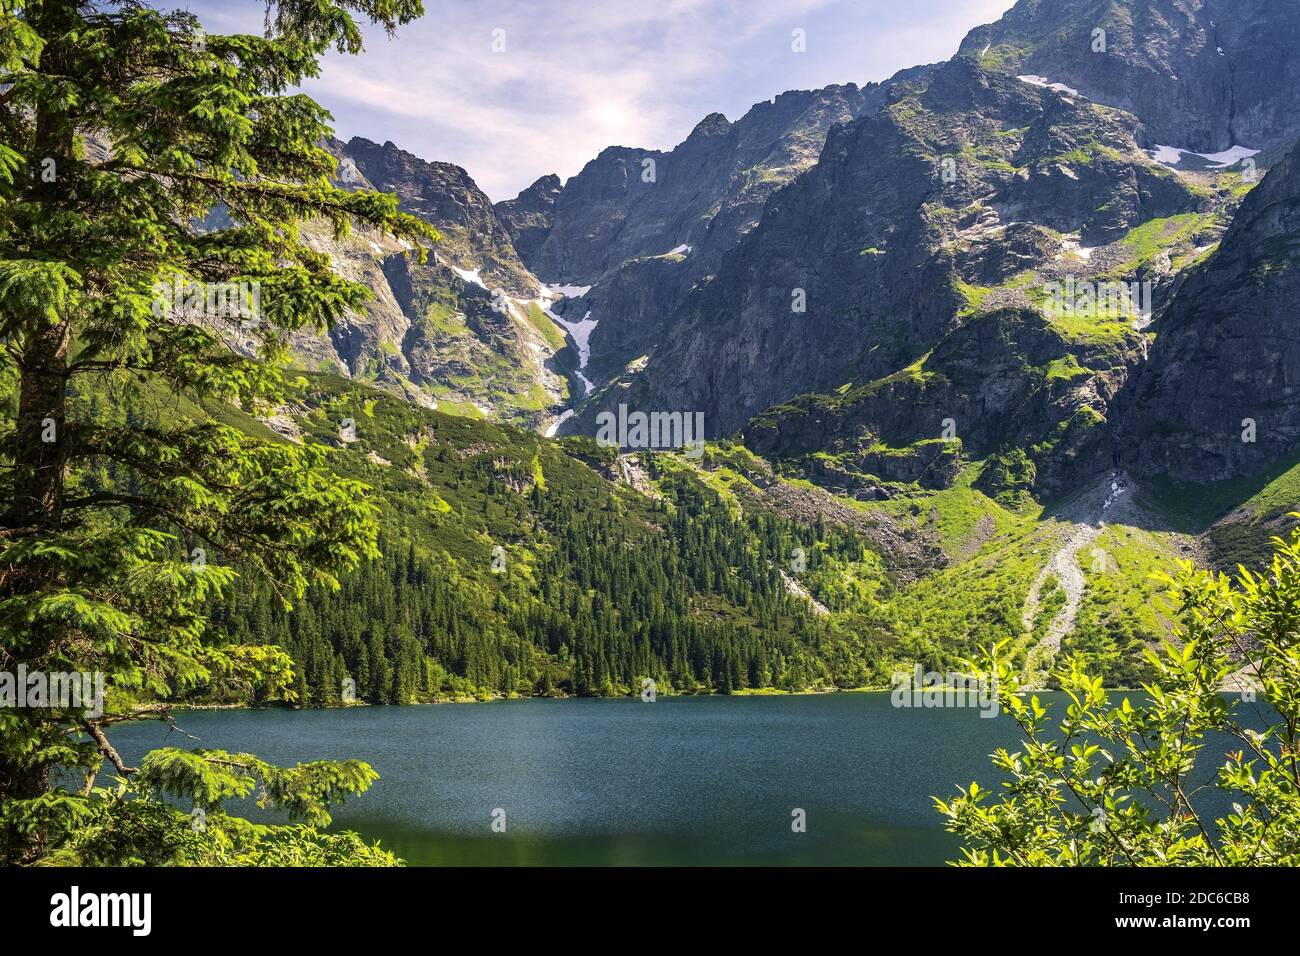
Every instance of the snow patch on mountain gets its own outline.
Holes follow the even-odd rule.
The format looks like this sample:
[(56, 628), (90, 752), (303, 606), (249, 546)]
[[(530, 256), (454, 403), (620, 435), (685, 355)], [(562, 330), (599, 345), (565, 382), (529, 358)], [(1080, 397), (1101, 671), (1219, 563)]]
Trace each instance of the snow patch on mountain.
[(552, 300), (560, 297), (571, 298), (579, 298), (585, 295), (593, 287), (589, 285), (585, 286), (575, 285), (554, 284), (554, 285), (543, 284), (544, 295), (549, 296)]
[(587, 310), (582, 320), (575, 322), (568, 321), (564, 317), (556, 315), (547, 308), (546, 311), (548, 316), (567, 331), (573, 339), (578, 351), (579, 361), (578, 369), (576, 373), (584, 387), (583, 397), (593, 391), (593, 383), (583, 375), (583, 370), (588, 366), (590, 358), (590, 337), (599, 321), (590, 318), (591, 312)]
[(552, 422), (546, 429), (544, 433), (544, 437), (555, 437), (562, 423), (575, 414), (575, 410), (571, 408), (565, 410), (556, 421)]
[(551, 307), (559, 298), (579, 298), (590, 290), (591, 286), (551, 286), (543, 285), (543, 296), (536, 301), (550, 319), (569, 333), (578, 352), (579, 363), (576, 373), (584, 388), (583, 397), (591, 393), (595, 385), (582, 373), (590, 361), (590, 337), (599, 321), (591, 318), (592, 310), (587, 310), (581, 320), (575, 322), (555, 313)]
[(1052, 83), (1048, 78), (1038, 75), (1031, 74), (1018, 76), (1017, 79), (1035, 86), (1049, 89), (1075, 97), (1082, 97), (1083, 95), (1077, 90), (1062, 83)]
[(1148, 151), (1156, 162), (1169, 166), (1177, 166), (1182, 162), (1185, 155), (1193, 156), (1212, 164), (1212, 168), (1221, 169), (1229, 167), (1242, 160), (1258, 155), (1260, 150), (1238, 145), (1224, 151), (1206, 154), (1167, 145), (1159, 145)]
[(1090, 260), (1097, 247), (1086, 247), (1082, 245), (1080, 235), (1076, 234), (1063, 237), (1061, 254), (1057, 258), (1057, 262), (1062, 261), (1072, 254), (1086, 261)]
[(477, 285), (482, 288), (488, 289), (481, 278), (480, 270), (464, 270), (448, 263), (448, 268), (466, 283)]

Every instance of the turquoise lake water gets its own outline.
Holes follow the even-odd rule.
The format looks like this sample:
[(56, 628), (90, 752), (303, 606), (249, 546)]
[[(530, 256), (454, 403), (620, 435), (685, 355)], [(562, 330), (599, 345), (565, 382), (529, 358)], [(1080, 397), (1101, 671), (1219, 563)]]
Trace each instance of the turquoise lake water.
[[(327, 710), (190, 711), (179, 715), (180, 726), (201, 739), (192, 742), (153, 721), (115, 727), (114, 739), (129, 761), (162, 745), (248, 751), (280, 765), (321, 758), (356, 758), (370, 762), (382, 778), (366, 793), (335, 813), (335, 825), (378, 840), (413, 865), (592, 864), (777, 864), (940, 865), (957, 855), (957, 841), (945, 831), (931, 801), (975, 780), (992, 787), (1000, 780), (987, 756), (1000, 746), (1016, 747), (1020, 732), (1010, 717), (981, 718), (975, 709), (909, 709), (892, 707), (887, 693), (843, 693), (817, 696), (661, 698), (657, 701), (572, 699)], [(795, 810), (803, 810), (807, 831), (792, 832)], [(493, 832), (494, 811), (504, 811), (505, 832)]]

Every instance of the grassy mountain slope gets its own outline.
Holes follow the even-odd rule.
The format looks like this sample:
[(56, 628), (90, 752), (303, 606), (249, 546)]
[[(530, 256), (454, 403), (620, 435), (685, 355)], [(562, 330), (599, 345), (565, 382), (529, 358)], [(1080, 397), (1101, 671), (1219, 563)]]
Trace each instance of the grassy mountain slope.
[[(288, 439), (334, 445), (333, 467), (372, 486), (381, 515), (387, 557), (346, 585), (344, 599), (318, 592), (287, 613), (263, 589), (246, 591), (219, 618), (233, 639), (282, 643), (310, 673), (306, 699), (329, 704), (332, 682), (343, 672), (355, 680), (361, 697), (379, 702), (473, 694), (481, 696), (545, 693), (612, 694), (634, 692), (650, 676), (663, 692), (852, 686), (880, 681), (888, 669), (885, 644), (822, 613), (785, 578), (792, 551), (803, 548), (811, 576), (853, 574), (874, 592), (889, 586), (880, 558), (852, 525), (796, 522), (774, 511), (743, 511), (675, 456), (626, 462), (586, 438), (554, 442), (517, 429), (424, 409), (361, 383), (313, 374), (275, 418)], [(636, 468), (643, 491), (632, 488), (621, 469)], [(380, 658), (387, 678), (373, 677)], [(871, 605), (858, 600), (853, 615)]]
[[(1009, 639), (1027, 670), (1042, 671), (1053, 653), (1083, 652), (1115, 684), (1132, 685), (1142, 678), (1141, 650), (1166, 635), (1168, 618), (1149, 575), (1245, 523), (1177, 512), (1166, 488), (1126, 486), (1134, 504), (1102, 505), (1107, 485), (1042, 505), (1014, 486), (995, 492), (988, 473), (1008, 471), (999, 456), (964, 464), (946, 488), (896, 482), (875, 500), (859, 500), (809, 480), (799, 462), (770, 462), (737, 443), (710, 444), (698, 462), (671, 453), (619, 455), (584, 438), (549, 440), (519, 429), (417, 407), (372, 386), (331, 375), (309, 374), (277, 413), (260, 419), (226, 407), (203, 410), (176, 398), (133, 413), (182, 419), (209, 414), (265, 440), (318, 442), (333, 447), (332, 467), (370, 485), (381, 516), (383, 557), (348, 577), (338, 594), (317, 590), (289, 611), (268, 588), (250, 582), (214, 611), (212, 626), (233, 641), (281, 644), (297, 661), (300, 700), (312, 705), (337, 705), (349, 680), (359, 700), (380, 703), (509, 695), (637, 693), (648, 676), (662, 693), (881, 686), (914, 664), (945, 671), (976, 646)], [(1263, 518), (1289, 507), (1299, 467), (1257, 488), (1222, 489), (1223, 500)], [(1231, 541), (1254, 548), (1266, 530), (1257, 521)], [(1052, 643), (1052, 631), (1068, 611), (1069, 623)], [(1069, 578), (1076, 570), (1083, 588), (1071, 595)]]

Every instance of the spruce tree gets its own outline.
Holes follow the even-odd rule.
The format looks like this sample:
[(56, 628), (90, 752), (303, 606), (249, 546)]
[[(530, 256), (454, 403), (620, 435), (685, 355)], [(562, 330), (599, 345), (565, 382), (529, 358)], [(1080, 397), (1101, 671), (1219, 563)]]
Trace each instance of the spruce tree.
[[(137, 777), (107, 740), (106, 727), (128, 715), (113, 710), (114, 690), (154, 699), (213, 682), (234, 682), (267, 697), (292, 693), (286, 655), (212, 643), (203, 610), (235, 583), (237, 566), (290, 602), (311, 583), (335, 587), (338, 574), (377, 553), (375, 518), (361, 486), (330, 475), (323, 446), (254, 440), (209, 414), (220, 403), (254, 413), (281, 398), (287, 336), (297, 328), (325, 326), (366, 300), (366, 288), (341, 276), (301, 239), (301, 223), (320, 219), (340, 235), (358, 223), (406, 238), (418, 256), (433, 230), (398, 210), (395, 196), (335, 188), (326, 111), (305, 95), (287, 92), (315, 73), (326, 50), (359, 53), (364, 20), (392, 30), (422, 13), (420, 0), (282, 0), (268, 4), (265, 35), (207, 35), (191, 13), (162, 13), (134, 0), (0, 0), (0, 501), (8, 503), (0, 533), (0, 660), (4, 671), (101, 672), (110, 688), (108, 713), (88, 717), (82, 709), (0, 709), (0, 858), (18, 862), (38, 856), (96, 808), (95, 773), (106, 760), (122, 777)], [(374, 773), (355, 761), (280, 772), (251, 758), (161, 751), (142, 762), (141, 786), (199, 800), (202, 793), (241, 793), (260, 779), (268, 800), (321, 823), (327, 804), (366, 787)], [(56, 767), (85, 773), (85, 786), (70, 793), (54, 785)]]

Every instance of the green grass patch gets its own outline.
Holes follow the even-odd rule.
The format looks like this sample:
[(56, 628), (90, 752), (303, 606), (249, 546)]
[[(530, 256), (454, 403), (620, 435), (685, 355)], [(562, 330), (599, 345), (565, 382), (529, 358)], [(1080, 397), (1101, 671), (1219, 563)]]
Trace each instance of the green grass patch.
[(1107, 272), (1112, 276), (1130, 276), (1161, 254), (1189, 240), (1199, 230), (1214, 223), (1214, 214), (1191, 213), (1165, 218), (1153, 219), (1135, 227), (1119, 241), (1126, 253), (1126, 258)]
[(1092, 370), (1080, 366), (1074, 354), (1068, 354), (1063, 357), (1052, 360), (1045, 369), (1045, 376), (1048, 381), (1069, 381), (1079, 377), (1092, 374)]
[(537, 302), (528, 302), (524, 311), (530, 325), (541, 334), (551, 349), (557, 352), (566, 347), (567, 340), (563, 332), (548, 316)]

